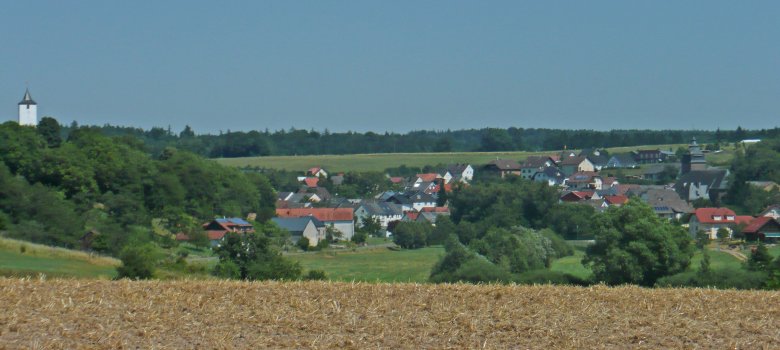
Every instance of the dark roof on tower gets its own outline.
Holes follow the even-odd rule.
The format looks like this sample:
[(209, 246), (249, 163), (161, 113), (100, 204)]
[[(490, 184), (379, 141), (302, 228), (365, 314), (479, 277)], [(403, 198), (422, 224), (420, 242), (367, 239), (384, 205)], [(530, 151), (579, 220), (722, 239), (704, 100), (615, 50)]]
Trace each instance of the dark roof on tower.
[(24, 96), (22, 101), (18, 103), (20, 104), (18, 105), (37, 105), (35, 101), (33, 100), (32, 99), (28, 89), (27, 89)]

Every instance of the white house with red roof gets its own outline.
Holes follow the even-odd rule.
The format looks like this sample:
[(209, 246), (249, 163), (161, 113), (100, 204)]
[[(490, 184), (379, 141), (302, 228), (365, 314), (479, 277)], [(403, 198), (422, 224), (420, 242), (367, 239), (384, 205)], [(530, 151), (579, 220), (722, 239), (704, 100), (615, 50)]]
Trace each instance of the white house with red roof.
[(285, 208), (287, 209), (277, 208), (276, 213), (277, 217), (300, 217), (313, 216), (322, 222), (326, 225), (336, 229), (342, 233), (341, 239), (350, 241), (354, 234), (354, 208)]
[(692, 237), (696, 237), (696, 233), (700, 230), (705, 232), (711, 240), (717, 239), (717, 231), (721, 228), (726, 228), (731, 234), (736, 225), (741, 224), (749, 224), (754, 218), (750, 216), (737, 216), (733, 210), (726, 208), (699, 208), (694, 211), (689, 222), (689, 231)]

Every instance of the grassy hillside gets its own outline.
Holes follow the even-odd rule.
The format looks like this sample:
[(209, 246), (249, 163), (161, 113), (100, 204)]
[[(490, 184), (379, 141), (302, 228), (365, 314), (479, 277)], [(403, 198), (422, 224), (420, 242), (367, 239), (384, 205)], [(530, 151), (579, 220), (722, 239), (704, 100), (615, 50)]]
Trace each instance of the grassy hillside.
[[(304, 171), (314, 166), (321, 166), (331, 171), (382, 171), (389, 167), (396, 167), (402, 165), (418, 167), (429, 165), (456, 163), (484, 164), (496, 158), (522, 160), (531, 155), (557, 154), (561, 151), (545, 151), (543, 152), (461, 152), (439, 153), (395, 153), (373, 154), (301, 156), (276, 156), (233, 158), (220, 158), (215, 160), (221, 164), (240, 167), (251, 166), (279, 169), (294, 171)], [(637, 149), (649, 149), (676, 150), (680, 145), (656, 145), (652, 146), (621, 147), (608, 149), (610, 153), (617, 153), (626, 152)]]
[(317, 269), (324, 270), (331, 281), (399, 282), (413, 282), (422, 283), (427, 282), (432, 267), (444, 253), (444, 249), (440, 247), (429, 247), (412, 250), (393, 251), (384, 247), (380, 248), (332, 253), (325, 251), (321, 252), (289, 255), (288, 257), (300, 262), (306, 270)]
[(116, 273), (114, 268), (120, 264), (117, 259), (92, 255), (83, 252), (45, 246), (11, 239), (0, 238), (0, 276), (37, 276), (41, 274), (51, 277), (105, 278), (112, 278)]
[(777, 321), (780, 316), (780, 292), (697, 289), (647, 289), (635, 287), (595, 287), (391, 284), (316, 282), (138, 281), (97, 281), (0, 279), (0, 291), (4, 308), (0, 318), (0, 347), (19, 348), (327, 348), (359, 349), (366, 348), (408, 349), (413, 348), (520, 348), (549, 349), (637, 348), (658, 349), (701, 348), (780, 348), (780, 335), (777, 331)]

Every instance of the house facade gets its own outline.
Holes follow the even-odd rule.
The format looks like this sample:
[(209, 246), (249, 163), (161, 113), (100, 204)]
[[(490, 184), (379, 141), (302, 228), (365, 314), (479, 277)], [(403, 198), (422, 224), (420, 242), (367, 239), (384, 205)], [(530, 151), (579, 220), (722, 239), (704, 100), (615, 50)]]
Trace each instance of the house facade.
[(748, 216), (738, 216), (731, 209), (725, 208), (699, 208), (694, 211), (689, 222), (689, 232), (694, 239), (699, 230), (703, 231), (712, 240), (717, 239), (717, 232), (720, 228), (724, 228), (728, 230), (731, 237), (734, 227), (739, 224), (749, 224), (753, 218)]
[(300, 217), (313, 216), (322, 222), (327, 226), (337, 230), (342, 233), (341, 240), (351, 240), (354, 234), (354, 208), (298, 208), (280, 209), (276, 210), (277, 217)]
[(322, 240), (326, 239), (326, 227), (324, 223), (312, 216), (308, 216), (304, 217), (275, 217), (270, 220), (281, 228), (290, 232), (290, 240), (296, 245), (301, 238), (306, 237), (309, 242), (309, 246), (315, 246)]
[(574, 157), (569, 157), (564, 159), (559, 163), (559, 167), (564, 174), (564, 175), (569, 176), (577, 172), (593, 172), (596, 170), (594, 166), (591, 162), (587, 157), (581, 156), (576, 156)]
[(488, 172), (493, 172), (499, 174), (500, 178), (504, 178), (507, 176), (512, 175), (521, 176), (521, 167), (519, 163), (513, 160), (497, 159), (489, 162), (483, 169)]
[(555, 161), (548, 156), (530, 156), (525, 159), (521, 165), (521, 177), (525, 179), (532, 179), (536, 173), (543, 171), (546, 168), (551, 167), (555, 165)]

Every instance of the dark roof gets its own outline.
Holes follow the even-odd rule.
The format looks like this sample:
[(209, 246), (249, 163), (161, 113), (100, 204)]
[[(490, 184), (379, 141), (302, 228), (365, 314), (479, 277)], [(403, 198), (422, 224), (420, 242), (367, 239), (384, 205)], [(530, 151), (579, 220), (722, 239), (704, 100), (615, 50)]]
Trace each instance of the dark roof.
[(543, 170), (536, 172), (533, 176), (534, 180), (535, 179), (542, 174), (546, 176), (547, 178), (551, 178), (556, 179), (557, 182), (561, 183), (566, 177), (557, 167), (553, 166), (549, 167), (545, 167)]
[(727, 170), (718, 170), (694, 170), (682, 175), (677, 181), (674, 186), (675, 191), (682, 196), (687, 198), (690, 184), (694, 183), (698, 185), (707, 185), (708, 190), (722, 190), (727, 188), (726, 177), (728, 173)]
[(567, 157), (560, 162), (559, 164), (563, 166), (564, 165), (578, 165), (584, 161), (587, 157), (583, 156), (577, 156), (573, 157)]
[(321, 221), (316, 218), (312, 216), (306, 216), (304, 217), (277, 217), (271, 218), (271, 221), (281, 228), (291, 232), (292, 233), (299, 232), (303, 232), (310, 221), (314, 223), (315, 227), (320, 228), (325, 226)]
[(27, 89), (24, 96), (22, 101), (18, 103), (20, 104), (18, 105), (37, 105), (37, 103), (32, 99), (28, 89)]
[(548, 166), (547, 161), (551, 164), (555, 164), (554, 160), (553, 160), (548, 156), (528, 156), (524, 161), (522, 165), (523, 168), (539, 168)]
[(662, 189), (650, 188), (638, 194), (641, 199), (653, 207), (667, 207), (677, 213), (690, 213), (694, 211), (693, 207), (680, 197), (678, 193), (670, 189)]
[(621, 154), (616, 154), (612, 156), (620, 165), (625, 166), (630, 166), (637, 165), (637, 163), (635, 160), (633, 155), (629, 153), (619, 153)]
[(494, 167), (500, 170), (520, 170), (520, 164), (513, 160), (500, 159), (496, 159), (489, 162), (486, 167), (492, 168)]
[(216, 221), (222, 224), (227, 224), (246, 225), (251, 225), (250, 223), (245, 220), (241, 218), (237, 218), (233, 217), (235, 218), (220, 218), (216, 219)]
[(602, 154), (598, 155), (591, 154), (585, 157), (592, 163), (592, 164), (602, 166), (606, 165), (608, 163), (609, 159), (608, 157)]
[(466, 169), (469, 165), (467, 164), (452, 164), (447, 166), (444, 170), (449, 171), (452, 176), (461, 175)]
[(388, 202), (383, 202), (368, 200), (361, 202), (361, 206), (367, 211), (369, 215), (387, 216), (391, 216), (402, 215), (403, 213), (401, 206), (399, 204)]

